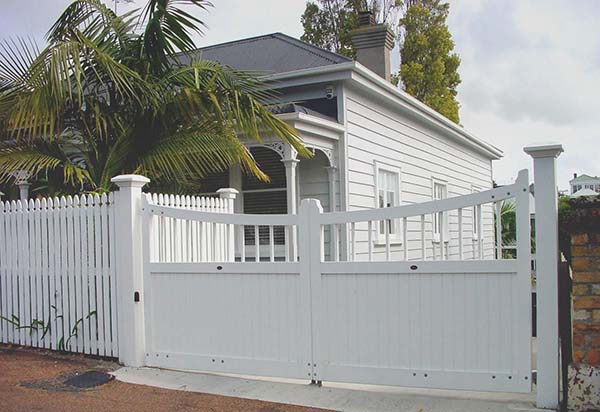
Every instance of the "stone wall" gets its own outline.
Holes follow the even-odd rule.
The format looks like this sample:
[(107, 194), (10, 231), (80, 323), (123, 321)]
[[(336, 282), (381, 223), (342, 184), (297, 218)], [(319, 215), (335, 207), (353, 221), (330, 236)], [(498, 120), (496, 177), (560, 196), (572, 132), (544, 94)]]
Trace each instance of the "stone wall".
[(600, 205), (594, 201), (595, 205), (586, 204), (584, 208), (575, 206), (575, 218), (572, 225), (571, 242), (571, 254), (570, 263), (572, 271), (572, 298), (573, 362), (569, 368), (569, 410), (579, 412), (600, 411), (600, 232), (597, 227), (600, 222)]

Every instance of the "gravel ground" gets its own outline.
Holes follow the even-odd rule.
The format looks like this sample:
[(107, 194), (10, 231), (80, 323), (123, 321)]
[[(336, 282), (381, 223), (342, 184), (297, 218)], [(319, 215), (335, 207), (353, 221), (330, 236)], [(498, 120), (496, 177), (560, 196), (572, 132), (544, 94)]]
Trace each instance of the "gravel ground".
[(88, 371), (111, 371), (120, 367), (116, 363), (103, 360), (87, 358), (80, 355), (64, 355), (48, 351), (9, 347), (0, 345), (0, 412), (33, 411), (80, 411), (91, 412), (95, 411), (128, 412), (141, 411), (145, 412), (160, 411), (195, 411), (218, 412), (228, 411), (259, 412), (317, 412), (321, 410), (302, 407), (205, 394), (162, 389), (139, 385), (129, 384), (113, 380), (103, 385), (89, 389), (80, 389), (63, 384), (68, 379)]

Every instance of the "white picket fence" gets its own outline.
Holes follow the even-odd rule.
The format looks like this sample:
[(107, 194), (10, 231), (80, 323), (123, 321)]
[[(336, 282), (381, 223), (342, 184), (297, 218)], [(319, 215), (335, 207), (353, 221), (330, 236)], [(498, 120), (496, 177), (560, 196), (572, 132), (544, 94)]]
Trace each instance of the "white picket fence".
[[(101, 195), (85, 195), (0, 203), (0, 343), (6, 343), (118, 358), (118, 330), (117, 326), (115, 252), (118, 242), (115, 236), (115, 210), (117, 197), (111, 193)], [(227, 248), (226, 240), (213, 226), (207, 227), (202, 234), (200, 225), (183, 226), (178, 222), (166, 219), (155, 230), (162, 235), (157, 245), (167, 259), (186, 259), (200, 249), (210, 251), (204, 258), (216, 259), (225, 256)], [(228, 198), (232, 191), (224, 191), (221, 198), (148, 194), (153, 203), (181, 209), (231, 214), (234, 202)], [(187, 241), (191, 230), (197, 230), (200, 236), (192, 243)]]
[(114, 207), (112, 194), (104, 194), (31, 200), (26, 203), (15, 201), (0, 204), (0, 316), (0, 342), (90, 354), (117, 357), (118, 353), (116, 309), (114, 305), (116, 291), (114, 257)]

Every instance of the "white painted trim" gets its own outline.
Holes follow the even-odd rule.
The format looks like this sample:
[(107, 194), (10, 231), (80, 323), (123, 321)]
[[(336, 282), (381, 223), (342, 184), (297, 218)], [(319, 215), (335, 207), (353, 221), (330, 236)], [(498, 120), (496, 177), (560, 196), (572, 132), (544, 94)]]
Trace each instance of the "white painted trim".
[[(479, 227), (479, 223), (477, 220), (476, 206), (471, 207), (471, 223), (472, 227), (471, 232), (472, 241), (477, 242), (481, 238), (482, 234), (481, 228)], [(471, 193), (480, 193), (482, 189), (478, 186), (472, 185), (471, 188)]]
[(305, 113), (296, 112), (294, 113), (285, 113), (276, 115), (276, 117), (283, 121), (289, 122), (293, 122), (297, 128), (302, 128), (303, 125), (308, 125), (312, 126), (329, 131), (333, 131), (338, 135), (345, 131), (345, 127), (342, 125), (333, 121)]
[(215, 213), (209, 212), (204, 212), (195, 210), (179, 209), (166, 206), (153, 205), (149, 205), (147, 211), (160, 216), (191, 220), (206, 221), (217, 223), (251, 226), (275, 226), (298, 225), (298, 220), (296, 215), (290, 214), (280, 215), (274, 214), (264, 215)]
[[(393, 207), (397, 207), (402, 205), (402, 177), (401, 168), (376, 159), (373, 163), (374, 171), (374, 208), (379, 208), (379, 176), (381, 170), (397, 175), (397, 198)], [(403, 241), (402, 236), (403, 231), (401, 219), (395, 219), (396, 232), (394, 236), (390, 236), (390, 244), (402, 244)], [(375, 245), (386, 245), (385, 234), (380, 232), (380, 226), (378, 223), (376, 229)]]
[[(432, 201), (436, 201), (443, 200), (448, 198), (449, 188), (448, 181), (434, 176), (431, 179), (431, 195)], [(442, 228), (441, 228), (443, 232), (444, 244), (449, 244), (449, 230), (448, 213), (441, 211), (437, 213), (443, 213), (442, 222)], [(442, 239), (441, 233), (435, 233), (435, 219), (432, 215), (432, 242), (436, 243), (440, 243)], [(438, 185), (445, 187), (445, 198), (441, 199), (435, 199), (435, 186)]]
[(474, 260), (452, 261), (414, 261), (404, 262), (400, 261), (386, 262), (322, 262), (320, 269), (324, 276), (331, 274), (369, 274), (373, 276), (390, 273), (410, 275), (418, 274), (422, 273), (427, 274), (440, 274), (443, 276), (447, 274), (499, 274), (516, 275), (518, 265), (516, 260)]

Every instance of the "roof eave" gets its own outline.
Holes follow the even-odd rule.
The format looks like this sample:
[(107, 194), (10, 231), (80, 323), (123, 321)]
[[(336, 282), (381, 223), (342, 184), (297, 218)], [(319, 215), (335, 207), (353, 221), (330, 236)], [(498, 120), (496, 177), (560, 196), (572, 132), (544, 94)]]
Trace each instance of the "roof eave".
[(404, 107), (410, 109), (416, 116), (425, 121), (440, 127), (455, 138), (485, 154), (492, 160), (497, 160), (503, 157), (502, 150), (478, 138), (429, 107), (385, 80), (359, 63), (353, 62), (340, 63), (327, 66), (306, 69), (264, 76), (264, 81), (277, 83), (280, 87), (294, 85), (300, 85), (308, 82), (300, 80), (303, 79), (317, 77), (324, 77), (323, 81), (351, 79), (357, 81), (357, 75), (363, 78), (373, 91), (377, 90), (386, 92), (395, 98), (400, 100)]

